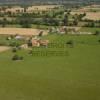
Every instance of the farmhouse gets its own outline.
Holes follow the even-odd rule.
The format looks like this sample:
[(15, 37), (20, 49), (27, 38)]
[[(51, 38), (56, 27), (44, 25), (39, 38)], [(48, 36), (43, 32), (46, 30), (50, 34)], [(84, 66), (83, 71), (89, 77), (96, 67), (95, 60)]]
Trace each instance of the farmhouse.
[(32, 47), (38, 47), (42, 46), (47, 47), (49, 43), (49, 40), (32, 40)]

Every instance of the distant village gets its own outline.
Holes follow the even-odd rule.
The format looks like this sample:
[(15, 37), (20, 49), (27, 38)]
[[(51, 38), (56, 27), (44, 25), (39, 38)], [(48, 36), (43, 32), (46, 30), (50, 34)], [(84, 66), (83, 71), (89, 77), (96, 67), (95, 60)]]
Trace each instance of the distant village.
[(44, 5), (42, 6), (31, 6), (27, 7), (15, 6), (10, 7), (6, 6), (4, 7), (0, 7), (0, 13), (6, 13), (4, 12), (9, 13), (16, 13), (14, 14), (19, 13), (32, 13), (36, 11), (40, 11), (38, 12), (45, 11), (50, 11), (54, 9), (57, 9), (63, 7), (62, 5)]

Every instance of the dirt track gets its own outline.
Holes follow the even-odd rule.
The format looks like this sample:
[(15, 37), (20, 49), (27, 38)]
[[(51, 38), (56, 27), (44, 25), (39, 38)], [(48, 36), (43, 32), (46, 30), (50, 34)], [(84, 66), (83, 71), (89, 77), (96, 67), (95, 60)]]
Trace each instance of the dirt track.
[(2, 52), (10, 49), (10, 47), (4, 46), (0, 46), (0, 52)]
[(43, 35), (47, 35), (49, 33), (45, 30), (36, 29), (26, 28), (0, 28), (0, 34), (5, 35), (17, 35), (15, 34), (24, 35), (28, 35), (26, 36), (31, 35), (37, 35), (42, 31), (43, 31)]

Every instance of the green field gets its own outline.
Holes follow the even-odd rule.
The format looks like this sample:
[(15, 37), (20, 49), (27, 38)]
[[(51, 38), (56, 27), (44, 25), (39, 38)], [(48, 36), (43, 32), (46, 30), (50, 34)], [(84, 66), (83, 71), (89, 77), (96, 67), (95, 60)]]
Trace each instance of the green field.
[(83, 27), (79, 30), (82, 32), (89, 32), (96, 33), (94, 32), (99, 31), (100, 33), (100, 28), (93, 28)]
[[(35, 56), (29, 55), (27, 50), (22, 50), (17, 52), (17, 54), (23, 56), (25, 60), (21, 61), (12, 61), (11, 59), (14, 54), (10, 51), (0, 53), (0, 100), (100, 100), (100, 43), (97, 41), (100, 40), (100, 36), (86, 35), (77, 36), (67, 35), (62, 36), (60, 35), (49, 35), (47, 36), (43, 37), (48, 39), (51, 41), (59, 43), (65, 43), (71, 39), (74, 43), (74, 47), (72, 48), (68, 46), (65, 48), (49, 48), (49, 49), (53, 50), (53, 49), (57, 50), (61, 50), (65, 49), (69, 52), (67, 56), (52, 56), (48, 57), (44, 56)], [(45, 48), (45, 50), (48, 50), (48, 48)], [(42, 50), (42, 48), (39, 49)]]

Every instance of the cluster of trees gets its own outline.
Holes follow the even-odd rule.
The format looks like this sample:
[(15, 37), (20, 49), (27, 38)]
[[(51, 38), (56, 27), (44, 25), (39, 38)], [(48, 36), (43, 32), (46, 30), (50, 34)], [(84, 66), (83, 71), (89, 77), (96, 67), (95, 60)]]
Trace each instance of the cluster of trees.
[[(28, 13), (26, 13), (12, 14), (9, 12), (5, 14), (1, 14), (0, 12), (0, 16), (4, 19), (0, 20), (0, 26), (1, 24), (3, 28), (4, 27), (8, 24), (8, 25), (11, 24), (9, 25), (17, 24), (22, 25), (20, 26), (30, 28), (31, 26), (31, 24), (44, 25), (50, 25), (54, 26), (52, 25), (56, 26), (59, 25), (59, 21), (57, 17), (60, 15), (60, 16), (65, 12), (61, 11), (55, 11), (49, 12), (44, 11), (40, 12)], [(11, 20), (8, 20), (9, 17)]]
[(83, 21), (87, 23), (83, 26), (88, 27), (100, 27), (100, 20), (95, 21), (91, 20), (85, 20)]
[[(6, 27), (6, 25), (16, 25), (16, 24), (20, 25), (24, 28), (31, 28), (32, 23), (33, 24), (40, 25), (55, 26), (60, 26), (60, 25), (64, 26), (62, 25), (67, 26), (81, 26), (85, 27), (83, 26), (88, 27), (100, 27), (100, 21), (84, 20), (83, 21), (83, 17), (87, 16), (86, 15), (86, 13), (78, 15), (78, 14), (73, 15), (73, 16), (70, 14), (71, 10), (67, 10), (65, 9), (66, 10), (53, 11), (49, 12), (43, 11), (41, 12), (27, 13), (12, 14), (9, 12), (5, 15), (0, 15), (1, 16), (3, 16), (3, 18), (4, 19), (0, 20), (0, 24), (2, 27)], [(73, 20), (72, 21), (68, 20), (70, 19), (69, 17), (71, 16)], [(86, 24), (81, 25), (79, 24), (81, 22)], [(8, 20), (8, 18), (11, 18), (11, 20)], [(67, 12), (65, 15), (64, 12)]]

